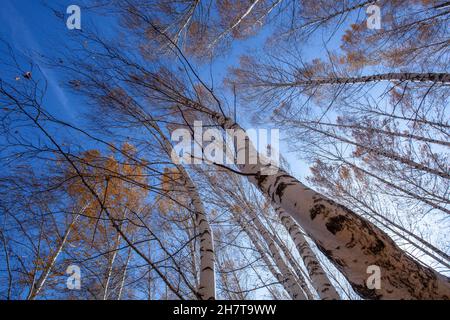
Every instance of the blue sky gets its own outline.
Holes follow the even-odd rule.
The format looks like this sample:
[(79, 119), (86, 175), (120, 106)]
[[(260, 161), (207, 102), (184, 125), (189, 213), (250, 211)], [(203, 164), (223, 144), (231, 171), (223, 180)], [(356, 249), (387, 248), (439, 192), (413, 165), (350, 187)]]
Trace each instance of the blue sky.
[[(79, 32), (66, 29), (65, 21), (68, 15), (61, 19), (57, 17), (47, 5), (45, 1), (37, 0), (3, 0), (0, 18), (2, 26), (0, 33), (0, 38), (7, 41), (16, 50), (27, 56), (38, 57), (34, 60), (39, 62), (39, 53), (52, 54), (59, 45), (70, 45), (69, 32)], [(83, 122), (83, 100), (62, 86), (62, 78), (55, 71), (38, 62), (40, 68), (48, 83), (48, 89), (45, 99), (45, 106), (50, 113), (59, 118), (77, 125)], [(220, 57), (214, 61), (211, 67), (209, 65), (199, 66), (199, 72), (205, 82), (212, 84), (210, 70), (212, 70), (214, 87), (220, 86), (229, 66), (237, 65), (240, 55), (251, 52), (260, 47), (264, 39), (268, 34), (267, 30), (263, 30), (257, 36), (245, 41), (238, 41), (227, 55)], [(114, 27), (111, 22), (99, 23), (100, 19), (106, 19), (103, 17), (93, 16), (89, 10), (84, 10), (82, 5), (81, 10), (82, 26), (89, 26), (92, 22), (104, 32), (112, 32)], [(291, 167), (297, 175), (304, 177), (308, 172), (306, 164), (300, 165), (295, 156), (286, 152), (287, 149), (283, 142), (281, 148), (285, 157), (289, 159), (291, 163), (298, 163)], [(47, 3), (53, 8), (57, 9), (61, 12), (65, 12), (66, 7), (76, 3), (72, 1), (56, 0)], [(245, 128), (252, 127), (246, 114), (237, 108), (237, 120)], [(283, 130), (279, 131), (283, 139)], [(230, 96), (229, 102), (233, 100)]]
[[(64, 29), (61, 25), (61, 20), (57, 19), (50, 9), (45, 7), (41, 1), (13, 0), (4, 0), (2, 3), (2, 8), (0, 12), (0, 19), (2, 27), (0, 31), (0, 38), (5, 40), (17, 50), (26, 55), (35, 54), (39, 52), (45, 52), (52, 44), (60, 41), (64, 41)], [(46, 99), (48, 109), (57, 115), (73, 119), (77, 117), (77, 112), (70, 104), (71, 95), (60, 87), (59, 80), (54, 71), (41, 65), (41, 70), (49, 83)], [(53, 1), (54, 5), (58, 2), (63, 3), (68, 3), (68, 1)]]

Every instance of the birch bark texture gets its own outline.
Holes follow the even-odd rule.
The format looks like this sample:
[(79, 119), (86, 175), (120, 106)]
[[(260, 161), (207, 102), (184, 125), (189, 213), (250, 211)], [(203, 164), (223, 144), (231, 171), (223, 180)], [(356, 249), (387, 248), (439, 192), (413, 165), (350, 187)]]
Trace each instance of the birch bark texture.
[[(261, 173), (267, 171), (267, 166), (259, 162), (255, 164), (237, 164), (240, 171), (275, 205), (279, 206), (295, 219), (330, 261), (342, 272), (353, 288), (362, 298), (369, 299), (450, 299), (450, 282), (448, 278), (421, 264), (401, 250), (388, 235), (369, 221), (359, 216), (347, 208), (325, 197), (319, 193), (309, 188), (280, 168), (277, 173), (270, 175)], [(189, 107), (208, 114), (220, 126), (224, 129), (244, 130), (231, 119), (220, 114), (198, 103), (188, 100), (184, 104)], [(381, 267), (381, 289), (371, 289), (367, 286), (368, 268), (373, 265)], [(248, 152), (257, 152), (249, 139), (247, 139)]]

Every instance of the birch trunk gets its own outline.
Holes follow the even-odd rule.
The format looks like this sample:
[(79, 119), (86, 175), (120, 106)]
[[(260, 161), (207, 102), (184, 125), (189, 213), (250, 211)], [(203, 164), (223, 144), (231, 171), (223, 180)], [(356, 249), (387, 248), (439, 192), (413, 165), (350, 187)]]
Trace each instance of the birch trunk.
[(205, 210), (196, 188), (189, 176), (182, 166), (179, 166), (183, 169), (181, 171), (186, 181), (186, 187), (191, 198), (192, 204), (196, 212), (196, 223), (199, 230), (200, 240), (200, 278), (198, 292), (202, 300), (215, 300), (215, 268), (214, 264), (215, 260), (214, 251), (213, 234), (205, 214)]
[[(131, 246), (128, 250), (127, 257), (124, 267), (124, 269), (121, 282), (120, 284), (119, 291), (118, 295), (117, 300), (121, 300), (122, 295), (125, 282), (126, 278), (127, 270), (129, 262), (131, 258)], [(134, 241), (134, 238), (131, 240)]]
[(103, 295), (102, 299), (107, 301), (109, 290), (109, 286), (112, 274), (113, 267), (117, 254), (118, 250), (117, 250), (119, 246), (121, 238), (120, 234), (118, 232), (117, 237), (114, 245), (112, 257), (109, 262), (107, 276), (105, 282)]
[(216, 38), (212, 42), (208, 47), (208, 49), (210, 49), (214, 47), (222, 38), (231, 32), (248, 16), (260, 0), (254, 0), (242, 16), (239, 17), (235, 23), (225, 30)]
[[(185, 184), (185, 188), (190, 198), (195, 211), (196, 223), (199, 231), (200, 245), (200, 277), (198, 290), (198, 294), (201, 300), (214, 300), (216, 295), (215, 276), (215, 260), (213, 234), (206, 216), (206, 212), (196, 187), (192, 181), (189, 174), (181, 164), (174, 164), (183, 178)], [(161, 139), (161, 144), (168, 156), (171, 156), (173, 148), (172, 145), (155, 121), (151, 120), (145, 120), (153, 129), (157, 131)], [(142, 119), (148, 119), (149, 115), (144, 114)]]
[[(279, 256), (284, 263), (284, 260), (279, 253), (278, 247), (282, 252), (287, 260), (286, 264), (291, 266), (293, 273), (291, 273), (295, 280), (300, 286), (309, 301), (314, 299), (314, 298), (305, 280), (304, 274), (292, 255), (284, 244), (278, 238), (275, 230), (266, 215), (265, 209), (258, 205), (256, 206), (253, 205), (254, 202), (258, 203), (257, 198), (248, 199), (246, 194), (242, 188), (243, 188), (236, 176), (228, 176), (234, 183), (231, 187), (218, 189), (212, 184), (213, 188), (216, 193), (220, 193), (224, 190), (236, 201), (240, 204), (244, 211), (248, 213), (250, 219), (254, 222), (255, 226), (264, 239), (268, 246), (274, 258), (275, 256), (272, 251), (277, 251), (276, 256)], [(261, 221), (258, 216), (257, 210), (263, 214), (260, 215), (264, 218), (272, 233), (269, 230)], [(223, 201), (227, 201), (224, 198)]]
[(36, 283), (34, 287), (35, 289), (30, 294), (28, 298), (30, 300), (34, 300), (41, 291), (51, 272), (56, 262), (66, 243), (73, 226), (79, 218), (80, 214), (76, 214), (69, 226), (68, 226), (58, 247), (55, 251), (49, 263)]
[(296, 278), (305, 294), (309, 300), (314, 300), (315, 298), (311, 290), (308, 286), (305, 279), (309, 278), (307, 274), (303, 271), (298, 262), (293, 256), (284, 243), (274, 234), (273, 234), (272, 238), (280, 249), (286, 258), (288, 263), (292, 266)]
[(256, 236), (248, 225), (244, 224), (239, 216), (234, 215), (236, 220), (246, 233), (254, 245), (256, 249), (274, 277), (281, 283), (286, 291), (293, 300), (306, 300), (306, 297), (298, 284), (293, 281), (293, 275), (289, 272), (287, 267), (279, 254), (274, 255), (271, 249), (272, 258), (273, 258), (277, 267), (280, 271), (279, 273), (273, 266), (272, 263), (263, 249), (259, 241)]
[[(344, 206), (340, 205), (309, 188), (280, 168), (276, 174), (268, 175), (263, 173), (267, 167), (261, 163), (237, 165), (241, 172), (270, 200), (291, 215), (314, 241), (318, 247), (345, 276), (356, 292), (365, 299), (450, 299), (450, 288), (449, 279), (431, 269), (420, 264), (402, 251), (386, 233), (365, 219), (359, 216)], [(186, 99), (184, 105), (208, 114), (224, 129), (242, 129), (238, 124), (210, 109)], [(381, 289), (369, 289), (366, 283), (369, 276), (368, 269), (372, 264), (381, 268)], [(254, 148), (248, 139), (248, 148)]]
[(255, 86), (284, 87), (297, 87), (322, 85), (345, 84), (353, 84), (375, 82), (383, 81), (400, 82), (410, 81), (415, 82), (425, 82), (446, 84), (450, 83), (450, 73), (386, 73), (384, 74), (378, 74), (369, 76), (353, 77), (318, 78), (310, 80), (298, 81), (282, 83), (264, 82)]
[(283, 225), (290, 235), (305, 265), (313, 286), (321, 299), (326, 300), (340, 299), (339, 295), (331, 283), (317, 258), (305, 238), (302, 231), (289, 214), (287, 214), (280, 206), (274, 206), (275, 209)]
[(295, 300), (299, 300), (302, 296), (306, 298), (302, 290), (306, 290), (306, 293), (310, 293), (306, 286), (306, 283), (301, 279), (297, 279), (302, 283), (297, 283), (296, 278), (297, 278), (288, 266), (280, 253), (280, 249), (276, 247), (276, 246), (272, 238), (269, 234), (267, 228), (261, 223), (257, 217), (252, 221), (254, 221), (256, 228), (261, 235), (268, 246), (270, 252), (272, 256), (280, 270), (285, 276), (287, 280), (287, 285), (293, 292)]
[[(238, 183), (233, 185), (234, 191), (229, 188), (224, 188), (224, 186), (218, 187), (209, 175), (205, 175), (209, 182), (213, 192), (220, 197), (219, 200), (229, 207), (229, 211), (232, 212), (234, 218), (247, 234), (271, 272), (274, 277), (281, 283), (292, 299), (297, 300), (314, 299), (301, 273), (293, 272), (279, 252), (279, 250), (274, 244), (274, 237), (270, 236), (268, 230), (258, 219), (254, 208), (250, 203)], [(248, 225), (242, 222), (243, 214), (235, 211), (232, 203), (228, 202), (225, 193), (229, 195), (233, 199), (248, 213), (250, 220), (255, 222), (255, 227), (259, 234), (263, 236), (264, 241), (267, 245), (277, 267), (281, 272), (276, 271), (273, 267), (262, 248), (257, 236), (253, 232)], [(292, 268), (296, 268), (296, 264), (291, 263)], [(241, 197), (234, 192), (240, 192)], [(286, 258), (289, 260), (289, 256), (285, 254)], [(230, 175), (228, 178), (233, 179)], [(281, 246), (279, 245), (280, 249), (282, 250)]]

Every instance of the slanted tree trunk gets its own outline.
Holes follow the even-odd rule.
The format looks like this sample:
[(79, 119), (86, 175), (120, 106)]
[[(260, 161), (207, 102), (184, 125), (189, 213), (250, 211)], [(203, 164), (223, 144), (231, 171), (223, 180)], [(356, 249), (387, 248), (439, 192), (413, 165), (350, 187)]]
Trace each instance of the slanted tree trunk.
[[(125, 284), (126, 276), (130, 259), (131, 259), (131, 255), (132, 249), (131, 246), (128, 250), (127, 257), (125, 263), (121, 281), (117, 298), (117, 300), (121, 300), (122, 295), (123, 293), (123, 289)], [(132, 238), (132, 241), (134, 241), (134, 238)]]
[(280, 206), (276, 205), (274, 207), (283, 225), (290, 235), (305, 265), (313, 286), (321, 299), (327, 300), (334, 299), (340, 299), (339, 295), (331, 283), (321, 265), (304, 236), (300, 228), (295, 222), (290, 215), (285, 212)]
[(280, 272), (277, 271), (274, 267), (271, 260), (267, 255), (262, 247), (261, 243), (251, 229), (251, 227), (243, 222), (241, 217), (237, 215), (233, 215), (235, 219), (241, 227), (246, 233), (258, 252), (271, 273), (283, 286), (286, 291), (293, 300), (306, 300), (306, 297), (299, 285), (295, 282), (292, 274), (289, 270), (282, 258), (279, 254), (277, 250), (275, 250), (275, 254), (269, 247), (269, 249), (272, 255), (272, 258)]
[(309, 300), (314, 300), (315, 298), (313, 294), (307, 284), (306, 279), (310, 277), (303, 271), (298, 262), (294, 257), (284, 242), (280, 240), (275, 230), (271, 229), (272, 230), (271, 237), (272, 241), (274, 241), (286, 258), (287, 261), (292, 267), (297, 280)]
[[(279, 261), (285, 265), (285, 266), (280, 265), (279, 267), (282, 273), (287, 272), (289, 273), (284, 275), (294, 280), (299, 284), (301, 289), (306, 296), (308, 300), (313, 300), (314, 298), (305, 280), (304, 274), (301, 272), (300, 267), (296, 262), (287, 248), (278, 238), (275, 231), (265, 215), (265, 209), (261, 208), (261, 206), (254, 206), (252, 199), (257, 203), (256, 197), (251, 199), (250, 201), (243, 189), (242, 185), (238, 183), (238, 179), (233, 179), (233, 177), (229, 176), (230, 180), (234, 180), (235, 184), (229, 188), (223, 189), (223, 187), (220, 189), (216, 188), (212, 185), (216, 193), (220, 193), (224, 190), (227, 194), (233, 198), (247, 214), (249, 218), (253, 223), (259, 234), (262, 235), (275, 261)], [(261, 221), (257, 213), (259, 209), (268, 226), (271, 227), (272, 233), (269, 230)], [(280, 252), (281, 251), (284, 255), (286, 262)], [(224, 198), (223, 201), (227, 201)]]
[(415, 82), (425, 82), (446, 84), (450, 83), (450, 73), (404, 73), (392, 73), (378, 74), (369, 76), (353, 77), (315, 78), (315, 79), (280, 83), (272, 82), (267, 82), (263, 81), (261, 84), (257, 84), (256, 86), (279, 87), (294, 87), (315, 86), (322, 85), (345, 84), (349, 84), (366, 83), (383, 81), (400, 82), (410, 81)]
[(199, 294), (203, 300), (211, 300), (215, 299), (215, 268), (214, 264), (215, 260), (214, 251), (213, 234), (205, 214), (205, 210), (196, 188), (189, 176), (182, 166), (179, 166), (186, 182), (186, 188), (188, 191), (193, 206), (196, 212), (196, 222), (200, 237), (200, 269)]
[(74, 225), (77, 221), (80, 215), (81, 214), (76, 214), (71, 222), (67, 228), (63, 236), (59, 245), (54, 252), (50, 260), (45, 269), (37, 281), (28, 297), (29, 300), (34, 300), (38, 295), (41, 291), (50, 274), (53, 269), (56, 262), (66, 243), (70, 233)]
[(280, 270), (285, 276), (287, 280), (287, 284), (289, 288), (293, 290), (293, 299), (297, 300), (305, 296), (305, 292), (304, 294), (302, 290), (306, 290), (306, 294), (311, 297), (311, 295), (303, 279), (298, 279), (300, 283), (297, 283), (295, 274), (291, 270), (285, 261), (280, 253), (281, 249), (276, 246), (266, 227), (261, 223), (257, 217), (253, 219), (256, 228), (261, 235), (268, 246), (270, 252), (272, 256)]
[(112, 255), (108, 262), (108, 267), (105, 282), (102, 300), (107, 300), (108, 298), (109, 290), (112, 274), (114, 264), (117, 254), (118, 250), (117, 250), (120, 244), (121, 238), (120, 234), (118, 233), (116, 238), (114, 242), (114, 245)]
[[(200, 247), (200, 277), (198, 290), (198, 294), (202, 300), (214, 300), (216, 295), (215, 272), (215, 260), (213, 234), (206, 216), (206, 212), (199, 194), (195, 185), (192, 181), (189, 174), (181, 164), (174, 164), (183, 178), (184, 186), (191, 200), (191, 203), (195, 211), (196, 223), (199, 231)], [(155, 121), (151, 120), (145, 120), (145, 123), (150, 125), (153, 129), (157, 131), (161, 140), (161, 144), (168, 156), (171, 156), (173, 147), (172, 145)], [(150, 115), (143, 115), (143, 119), (152, 119)], [(135, 110), (140, 114), (140, 110)]]
[[(450, 299), (450, 284), (448, 278), (427, 267), (422, 265), (402, 251), (387, 234), (367, 220), (359, 216), (347, 208), (323, 196), (319, 193), (307, 187), (280, 168), (277, 173), (269, 175), (265, 174), (267, 167), (260, 162), (256, 164), (239, 164), (238, 168), (270, 201), (282, 208), (296, 220), (304, 230), (314, 241), (318, 247), (344, 275), (357, 293), (366, 299)], [(184, 105), (210, 115), (213, 120), (224, 129), (243, 130), (240, 126), (229, 118), (190, 100), (185, 99)], [(369, 289), (366, 283), (368, 276), (368, 268), (371, 264), (381, 268), (381, 289)], [(249, 148), (255, 149), (247, 138)]]
[(214, 48), (215, 45), (225, 36), (233, 31), (251, 12), (257, 4), (258, 4), (259, 0), (254, 0), (244, 13), (228, 28), (218, 35), (212, 42), (208, 47), (208, 49)]

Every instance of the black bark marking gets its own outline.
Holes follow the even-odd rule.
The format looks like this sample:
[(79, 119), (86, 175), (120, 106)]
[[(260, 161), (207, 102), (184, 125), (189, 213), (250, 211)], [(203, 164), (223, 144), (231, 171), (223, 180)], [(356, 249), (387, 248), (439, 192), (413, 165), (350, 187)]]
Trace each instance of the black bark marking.
[(335, 263), (342, 268), (344, 268), (348, 265), (344, 262), (344, 260), (336, 258), (334, 258)]
[(356, 244), (355, 237), (354, 239), (354, 235), (352, 232), (351, 236), (351, 240), (347, 243), (345, 245), (346, 248), (353, 248)]
[(314, 219), (318, 214), (322, 214), (326, 208), (323, 204), (317, 204), (313, 206), (313, 207), (310, 211), (310, 216), (311, 220), (315, 220)]
[(379, 238), (374, 245), (369, 248), (370, 251), (375, 255), (379, 253), (385, 248), (385, 244)]
[(255, 175), (255, 179), (257, 180), (257, 185), (260, 187), (262, 187), (262, 185), (266, 179), (267, 179), (268, 175), (263, 175), (259, 172), (258, 171)]
[(207, 266), (208, 267), (204, 267), (202, 270), (202, 271), (209, 270), (213, 271), (213, 269), (211, 267)]
[(376, 294), (376, 293), (375, 289), (369, 289), (367, 286), (363, 285), (359, 285), (351, 283), (352, 286), (358, 294), (360, 294), (363, 298), (368, 299), (378, 300), (383, 296)]
[(316, 244), (317, 246), (321, 252), (331, 260), (335, 260), (333, 258), (332, 251), (330, 250), (325, 249), (321, 244), (317, 243)]
[(280, 199), (282, 198), (285, 188), (286, 188), (290, 185), (293, 185), (293, 183), (287, 183), (281, 182), (277, 187), (275, 193)]
[(326, 228), (333, 234), (335, 235), (336, 233), (341, 231), (344, 227), (345, 224), (349, 219), (343, 215), (338, 215), (340, 216), (331, 217), (326, 224)]
[(284, 174), (277, 176), (277, 178), (275, 180), (274, 186), (275, 185), (277, 185), (278, 184), (280, 179), (285, 178), (290, 178), (290, 176), (285, 174)]

